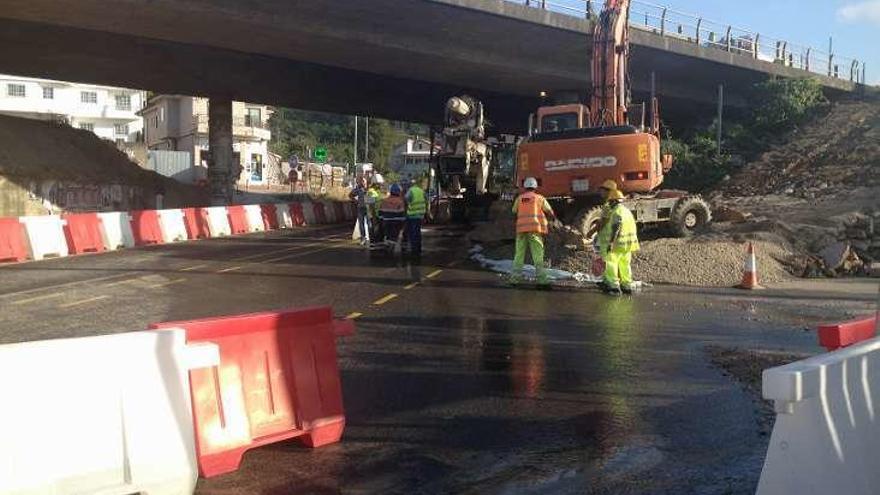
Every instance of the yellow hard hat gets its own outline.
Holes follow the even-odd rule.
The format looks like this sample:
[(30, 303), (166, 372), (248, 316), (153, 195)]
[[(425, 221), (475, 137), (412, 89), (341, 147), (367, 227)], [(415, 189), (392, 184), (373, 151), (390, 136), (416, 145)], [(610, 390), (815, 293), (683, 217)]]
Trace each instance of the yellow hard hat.
[(616, 189), (612, 190), (610, 190), (607, 196), (607, 200), (611, 201), (612, 200), (620, 200), (624, 199), (624, 196), (622, 192)]
[(615, 190), (617, 190), (617, 184), (614, 180), (610, 179), (609, 179), (605, 181), (604, 181), (600, 187), (600, 188), (605, 189), (610, 191)]

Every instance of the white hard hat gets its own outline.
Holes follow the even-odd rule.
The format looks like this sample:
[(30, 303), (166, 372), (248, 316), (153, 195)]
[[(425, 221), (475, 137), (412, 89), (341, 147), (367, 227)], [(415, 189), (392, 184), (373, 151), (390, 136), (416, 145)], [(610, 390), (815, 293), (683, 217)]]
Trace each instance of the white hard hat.
[(533, 177), (527, 177), (524, 181), (523, 186), (527, 189), (537, 189), (538, 185), (538, 184), (537, 180)]
[(375, 184), (384, 184), (384, 179), (382, 175), (378, 173), (376, 173), (373, 178), (372, 182)]

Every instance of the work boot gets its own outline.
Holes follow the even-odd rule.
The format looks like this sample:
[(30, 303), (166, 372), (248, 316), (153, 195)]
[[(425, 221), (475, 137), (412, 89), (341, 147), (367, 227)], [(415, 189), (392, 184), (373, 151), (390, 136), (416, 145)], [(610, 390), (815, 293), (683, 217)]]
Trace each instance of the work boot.
[(633, 288), (630, 286), (621, 286), (621, 292), (624, 294), (628, 295), (632, 295), (634, 292)]
[(612, 296), (617, 297), (621, 296), (621, 289), (612, 287), (605, 291), (605, 293)]

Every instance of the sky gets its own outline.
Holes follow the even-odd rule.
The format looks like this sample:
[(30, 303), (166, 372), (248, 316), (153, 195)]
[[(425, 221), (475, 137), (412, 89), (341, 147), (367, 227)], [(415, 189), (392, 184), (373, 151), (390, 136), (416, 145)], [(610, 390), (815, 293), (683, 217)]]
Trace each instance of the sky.
[[(783, 39), (799, 45), (807, 45), (827, 53), (829, 36), (833, 38), (834, 53), (866, 62), (868, 84), (880, 84), (880, 0), (655, 0), (649, 0), (654, 4), (664, 4), (675, 10), (698, 14), (714, 21), (729, 23), (741, 28), (767, 35), (775, 39)], [(846, 67), (845, 73), (847, 78), (850, 67)], [(639, 8), (636, 0), (633, 8)]]

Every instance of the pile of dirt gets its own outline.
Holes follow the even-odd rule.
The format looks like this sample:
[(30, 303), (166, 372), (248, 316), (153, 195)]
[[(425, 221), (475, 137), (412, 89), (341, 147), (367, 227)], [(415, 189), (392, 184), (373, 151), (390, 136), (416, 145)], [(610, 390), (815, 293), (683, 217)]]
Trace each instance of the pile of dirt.
[(144, 169), (132, 161), (111, 142), (101, 139), (91, 132), (73, 128), (68, 125), (0, 115), (0, 175), (32, 181), (50, 180), (73, 182), (81, 184), (119, 184), (139, 187), (151, 194), (159, 190), (164, 191), (168, 205), (176, 202), (193, 205), (203, 203), (208, 199), (204, 191)]
[(746, 165), (721, 186), (720, 191), (727, 195), (742, 196), (785, 194), (805, 198), (811, 198), (842, 194), (855, 187), (880, 187), (880, 99), (871, 99), (834, 103), (828, 112), (787, 136), (783, 143), (772, 148), (755, 161)]

